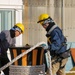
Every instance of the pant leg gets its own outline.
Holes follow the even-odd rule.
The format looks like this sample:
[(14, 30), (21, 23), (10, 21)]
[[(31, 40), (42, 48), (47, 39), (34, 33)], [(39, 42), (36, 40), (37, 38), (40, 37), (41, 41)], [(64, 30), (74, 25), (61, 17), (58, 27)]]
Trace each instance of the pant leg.
[[(60, 67), (60, 63), (58, 62), (53, 64), (52, 65), (52, 74), (55, 75), (56, 74)], [(56, 58), (57, 60), (57, 56), (53, 57), (51, 61), (52, 63), (55, 62)]]
[[(8, 63), (9, 61), (8, 57), (4, 57), (6, 58), (1, 58), (1, 67)], [(5, 75), (9, 75), (9, 67), (7, 67), (7, 68), (3, 70), (3, 71)]]
[(60, 67), (60, 63), (59, 62), (52, 65), (52, 74), (55, 75), (56, 75), (56, 74), (58, 71)]
[[(64, 68), (60, 68), (61, 65), (62, 66), (66, 65), (68, 58), (62, 60), (62, 64), (60, 65), (60, 62), (58, 62), (52, 65), (52, 74), (54, 75), (58, 74), (56, 75), (65, 75), (65, 66)], [(54, 57), (51, 61), (52, 62), (54, 62), (57, 58), (58, 57)], [(47, 73), (47, 75), (48, 75), (48, 74)]]
[(57, 75), (66, 75), (65, 72), (65, 66), (68, 60), (68, 58), (62, 60), (61, 68), (58, 70)]

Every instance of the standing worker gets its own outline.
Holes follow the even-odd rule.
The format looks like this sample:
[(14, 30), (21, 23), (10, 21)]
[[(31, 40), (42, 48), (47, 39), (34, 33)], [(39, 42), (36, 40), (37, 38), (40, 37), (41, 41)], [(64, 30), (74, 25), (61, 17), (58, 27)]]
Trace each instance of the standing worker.
[(65, 66), (67, 62), (68, 58), (67, 57), (63, 58), (60, 57), (60, 55), (65, 53), (66, 51), (66, 46), (67, 48), (66, 43), (66, 41), (64, 36), (63, 35), (62, 31), (55, 23), (51, 17), (47, 14), (41, 14), (39, 17), (39, 19), (37, 23), (40, 23), (47, 32), (46, 36), (47, 38), (48, 48), (50, 52), (51, 58), (51, 62), (50, 60), (52, 67), (52, 75), (56, 75), (54, 74), (61, 75), (65, 75)]
[[(22, 23), (18, 23), (13, 26), (15, 27), (13, 27), (9, 30), (5, 30), (0, 33), (0, 67), (1, 67), (8, 63), (9, 61), (7, 54), (7, 51), (10, 46), (15, 46), (15, 37), (19, 36), (20, 34), (24, 32), (24, 25)], [(9, 75), (9, 67), (8, 67), (4, 70), (3, 71), (5, 75)]]

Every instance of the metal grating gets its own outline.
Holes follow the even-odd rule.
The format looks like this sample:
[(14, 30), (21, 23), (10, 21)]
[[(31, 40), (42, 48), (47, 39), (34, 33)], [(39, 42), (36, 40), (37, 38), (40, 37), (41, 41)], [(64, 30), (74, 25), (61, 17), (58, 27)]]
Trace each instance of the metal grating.
[(18, 66), (12, 65), (11, 64), (10, 69), (9, 75), (45, 75), (45, 65), (40, 65), (36, 66), (38, 65), (34, 66)]

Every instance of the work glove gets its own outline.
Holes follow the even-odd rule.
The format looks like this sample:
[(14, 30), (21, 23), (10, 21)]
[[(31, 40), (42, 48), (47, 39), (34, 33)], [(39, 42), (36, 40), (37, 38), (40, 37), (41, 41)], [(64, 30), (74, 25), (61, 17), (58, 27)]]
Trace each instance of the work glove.
[(48, 49), (48, 45), (47, 44), (43, 44), (39, 46), (43, 47), (44, 50), (47, 50)]

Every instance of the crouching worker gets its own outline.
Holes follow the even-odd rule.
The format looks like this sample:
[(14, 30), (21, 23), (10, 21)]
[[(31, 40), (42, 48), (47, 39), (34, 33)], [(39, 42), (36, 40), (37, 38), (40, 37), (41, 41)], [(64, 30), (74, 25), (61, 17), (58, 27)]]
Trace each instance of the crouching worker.
[(38, 24), (39, 22), (44, 29), (45, 27), (46, 32), (47, 30), (46, 38), (47, 36), (48, 49), (50, 52), (51, 58), (51, 62), (50, 60), (52, 67), (52, 75), (56, 75), (54, 74), (61, 75), (65, 75), (65, 66), (67, 62), (68, 58), (68, 56), (64, 58), (59, 55), (64, 54), (65, 54), (66, 50), (66, 46), (67, 48), (66, 44), (66, 40), (63, 34), (61, 29), (57, 26), (51, 17), (47, 14), (41, 14), (39, 17), (39, 19)]
[[(5, 30), (0, 33), (0, 67), (1, 67), (8, 63), (9, 61), (8, 57), (7, 56), (7, 51), (10, 46), (14, 46), (15, 44), (15, 37), (19, 36), (20, 34), (24, 32), (24, 25), (20, 23), (18, 23), (13, 26), (15, 27), (13, 27), (9, 30)], [(9, 75), (9, 67), (8, 67), (4, 70), (3, 71), (5, 75)]]

